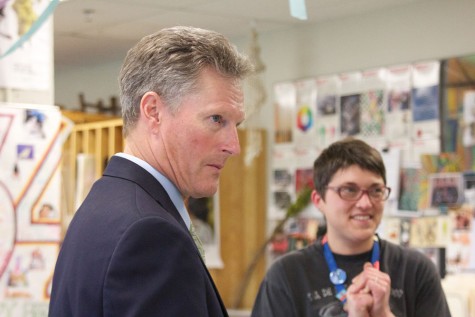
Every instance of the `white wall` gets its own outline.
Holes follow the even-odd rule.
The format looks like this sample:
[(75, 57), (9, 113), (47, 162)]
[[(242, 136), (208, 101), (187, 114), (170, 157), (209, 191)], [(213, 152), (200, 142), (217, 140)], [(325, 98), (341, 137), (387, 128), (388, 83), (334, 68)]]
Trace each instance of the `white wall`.
[[(376, 67), (411, 62), (475, 54), (475, 41), (472, 33), (475, 29), (475, 0), (430, 0), (381, 11), (377, 11), (357, 16), (314, 24), (277, 32), (263, 33), (259, 35), (262, 58), (267, 67), (264, 77), (269, 96), (267, 104), (261, 111), (259, 121), (262, 127), (272, 131), (273, 118), (272, 105), (272, 85), (276, 82)], [(107, 102), (111, 96), (118, 96), (117, 77), (122, 60), (118, 60), (88, 68), (75, 68), (55, 72), (55, 103), (70, 108), (79, 108), (78, 93), (84, 92), (87, 100), (93, 102), (101, 99)], [(247, 50), (250, 38), (239, 38), (232, 41), (242, 50)]]
[[(265, 79), (270, 96), (272, 96), (272, 84), (281, 81), (356, 70), (402, 63), (475, 54), (475, 41), (472, 33), (475, 29), (475, 1), (460, 1), (456, 0), (444, 1), (433, 0), (409, 6), (405, 6), (389, 11), (381, 11), (341, 20), (337, 20), (292, 30), (261, 35), (262, 57), (267, 66)], [(261, 116), (263, 126), (272, 131), (273, 117), (272, 105), (270, 99)]]
[(107, 106), (110, 102), (110, 97), (114, 96), (118, 97), (119, 93), (117, 80), (122, 60), (116, 60), (108, 63), (95, 65), (90, 67), (80, 67), (67, 69), (60, 71), (55, 71), (55, 104), (63, 106), (70, 109), (79, 109), (80, 105), (79, 100), (79, 94), (84, 93), (86, 101), (95, 103), (101, 98)]

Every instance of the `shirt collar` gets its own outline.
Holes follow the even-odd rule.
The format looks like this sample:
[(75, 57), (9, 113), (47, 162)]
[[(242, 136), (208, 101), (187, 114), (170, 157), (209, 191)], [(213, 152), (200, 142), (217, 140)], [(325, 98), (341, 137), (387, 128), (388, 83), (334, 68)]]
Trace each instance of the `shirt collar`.
[(180, 214), (186, 225), (189, 229), (191, 222), (191, 220), (184, 203), (183, 198), (177, 187), (166, 177), (148, 163), (143, 160), (132, 155), (120, 152), (122, 153), (116, 153), (115, 155), (129, 160), (135, 163), (143, 168), (156, 178), (158, 182), (162, 185)]

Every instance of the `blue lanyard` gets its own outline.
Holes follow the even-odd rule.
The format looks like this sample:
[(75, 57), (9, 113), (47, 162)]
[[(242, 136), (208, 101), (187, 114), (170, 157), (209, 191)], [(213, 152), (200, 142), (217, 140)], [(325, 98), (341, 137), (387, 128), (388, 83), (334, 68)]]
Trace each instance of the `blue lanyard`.
[[(328, 244), (328, 239), (326, 234), (322, 240), (324, 255), (325, 259), (330, 272), (329, 277), (331, 282), (335, 285), (336, 291), (336, 296), (341, 302), (345, 303), (347, 290), (344, 284), (346, 282), (347, 276), (346, 272), (342, 269), (338, 268), (333, 255)], [(373, 245), (371, 258), (371, 262), (374, 267), (379, 270), (380, 266), (380, 260), (379, 262), (380, 253), (380, 249), (378, 236), (374, 234), (374, 241)]]

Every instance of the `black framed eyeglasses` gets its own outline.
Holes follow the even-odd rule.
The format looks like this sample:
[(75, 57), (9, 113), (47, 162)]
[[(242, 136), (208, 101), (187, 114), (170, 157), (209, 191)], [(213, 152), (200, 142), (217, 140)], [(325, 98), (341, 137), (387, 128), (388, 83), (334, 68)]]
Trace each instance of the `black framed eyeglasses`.
[(338, 194), (341, 199), (348, 201), (357, 201), (366, 193), (372, 201), (377, 202), (384, 201), (388, 199), (392, 188), (382, 186), (374, 187), (367, 189), (363, 189), (357, 186), (347, 185), (336, 187), (327, 186), (326, 188), (334, 191)]

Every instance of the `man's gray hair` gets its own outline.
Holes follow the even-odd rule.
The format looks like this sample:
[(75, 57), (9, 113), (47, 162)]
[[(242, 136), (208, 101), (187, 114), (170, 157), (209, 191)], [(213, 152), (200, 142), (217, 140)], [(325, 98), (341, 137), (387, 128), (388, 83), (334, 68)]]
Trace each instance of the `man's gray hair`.
[(196, 90), (200, 74), (203, 69), (210, 67), (226, 78), (241, 80), (253, 71), (253, 67), (249, 59), (238, 51), (223, 35), (213, 31), (190, 27), (179, 26), (163, 29), (153, 34), (144, 37), (132, 48), (128, 52), (119, 75), (120, 99), (124, 123), (123, 132), (125, 137), (135, 125), (138, 119), (140, 111), (140, 102), (143, 95), (149, 91), (156, 92), (172, 110), (176, 110), (183, 98)]

